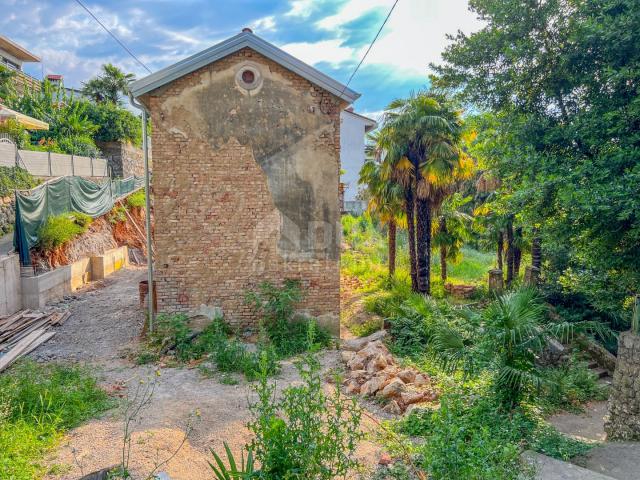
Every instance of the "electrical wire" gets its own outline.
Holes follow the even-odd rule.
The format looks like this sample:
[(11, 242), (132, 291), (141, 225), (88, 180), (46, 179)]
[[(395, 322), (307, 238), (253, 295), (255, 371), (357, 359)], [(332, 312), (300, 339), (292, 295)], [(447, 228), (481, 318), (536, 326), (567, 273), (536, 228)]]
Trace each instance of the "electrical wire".
[(132, 51), (113, 33), (106, 27), (86, 5), (80, 0), (75, 0), (77, 4), (79, 4), (99, 25), (120, 45), (135, 61), (145, 69), (146, 69), (148, 73), (153, 73)]
[(385, 19), (381, 25), (374, 38), (370, 44), (362, 58), (349, 78), (342, 91), (340, 96), (341, 98), (344, 93), (361, 66), (375, 43), (380, 35), (382, 31), (390, 17), (399, 1), (400, 0), (395, 0)]

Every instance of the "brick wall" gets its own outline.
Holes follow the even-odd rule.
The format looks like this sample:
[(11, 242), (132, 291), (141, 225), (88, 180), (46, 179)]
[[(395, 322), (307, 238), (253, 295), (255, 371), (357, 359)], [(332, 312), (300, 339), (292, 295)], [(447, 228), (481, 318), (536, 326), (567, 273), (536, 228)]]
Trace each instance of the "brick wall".
[[(157, 291), (160, 311), (190, 311), (202, 304), (221, 306), (227, 320), (237, 326), (253, 326), (257, 321), (244, 303), (244, 291), (266, 279), (279, 284), (285, 278), (299, 278), (307, 290), (307, 297), (302, 308), (317, 316), (323, 316), (336, 329), (339, 315), (339, 253), (340, 215), (338, 203), (339, 161), (339, 112), (343, 105), (339, 99), (290, 71), (249, 49), (245, 49), (183, 77), (143, 97), (142, 101), (149, 107), (153, 124), (154, 167), (153, 186), (155, 229)], [(234, 69), (248, 60), (260, 67), (265, 82), (259, 91), (240, 95), (234, 80)]]

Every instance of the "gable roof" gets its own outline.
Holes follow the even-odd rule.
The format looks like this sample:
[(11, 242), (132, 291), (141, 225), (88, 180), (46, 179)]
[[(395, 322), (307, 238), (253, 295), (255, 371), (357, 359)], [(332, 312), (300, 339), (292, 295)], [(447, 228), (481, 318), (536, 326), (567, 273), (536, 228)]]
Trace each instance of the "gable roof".
[(172, 65), (164, 68), (132, 83), (130, 87), (133, 96), (137, 97), (160, 87), (244, 48), (248, 47), (270, 59), (347, 102), (352, 103), (361, 95), (311, 66), (303, 62), (254, 34), (248, 29), (244, 29), (241, 33)]

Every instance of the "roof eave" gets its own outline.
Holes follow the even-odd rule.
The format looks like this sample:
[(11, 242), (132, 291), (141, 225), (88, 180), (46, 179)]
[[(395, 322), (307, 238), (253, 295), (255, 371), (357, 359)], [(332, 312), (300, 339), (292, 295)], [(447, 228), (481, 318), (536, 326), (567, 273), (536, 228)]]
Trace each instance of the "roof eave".
[(154, 90), (183, 76), (199, 69), (239, 50), (248, 47), (267, 57), (349, 103), (353, 103), (361, 95), (314, 68), (297, 59), (289, 54), (251, 33), (243, 32), (205, 50), (139, 80), (131, 84), (130, 88), (134, 97), (138, 97)]

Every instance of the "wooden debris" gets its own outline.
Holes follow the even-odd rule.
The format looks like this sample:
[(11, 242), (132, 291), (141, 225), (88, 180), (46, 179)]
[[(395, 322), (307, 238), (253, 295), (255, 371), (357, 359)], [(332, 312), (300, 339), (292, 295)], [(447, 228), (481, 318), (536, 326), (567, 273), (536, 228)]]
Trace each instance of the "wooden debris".
[(28, 310), (24, 310), (4, 318), (0, 318), (0, 372), (6, 369), (16, 360), (32, 351), (55, 335), (50, 329), (55, 326), (62, 325), (70, 315), (69, 311), (36, 312)]

